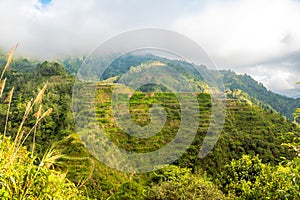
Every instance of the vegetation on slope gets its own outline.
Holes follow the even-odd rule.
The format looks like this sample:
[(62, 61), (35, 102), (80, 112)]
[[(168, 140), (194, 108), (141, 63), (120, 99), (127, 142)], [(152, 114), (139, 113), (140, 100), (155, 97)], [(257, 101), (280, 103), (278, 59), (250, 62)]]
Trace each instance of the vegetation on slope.
[[(74, 77), (67, 75), (62, 65), (53, 62), (35, 63), (21, 59), (17, 59), (14, 64), (19, 65), (18, 69), (8, 71), (6, 85), (10, 88), (12, 84), (16, 86), (11, 103), (9, 119), (6, 124), (6, 117), (9, 104), (0, 104), (0, 122), (8, 125), (0, 127), (1, 132), (5, 132), (12, 139), (1, 139), (1, 168), (3, 177), (0, 193), (2, 198), (20, 197), (35, 198), (39, 195), (41, 199), (64, 198), (82, 199), (84, 194), (92, 199), (227, 199), (261, 199), (262, 197), (272, 199), (299, 199), (299, 158), (295, 158), (296, 153), (281, 145), (295, 147), (299, 133), (299, 129), (279, 114), (268, 107), (263, 108), (259, 107), (259, 101), (255, 102), (253, 97), (239, 89), (241, 77), (238, 76), (236, 85), (227, 91), (229, 98), (226, 103), (228, 108), (224, 129), (214, 150), (205, 158), (201, 160), (197, 157), (201, 145), (209, 124), (211, 108), (210, 95), (202, 92), (197, 93), (201, 116), (199, 116), (200, 124), (197, 135), (187, 152), (171, 165), (163, 169), (149, 173), (133, 174), (116, 171), (98, 162), (84, 147), (76, 135), (70, 106)], [(110, 84), (106, 86), (98, 86), (96, 99), (99, 103), (97, 107), (97, 123), (105, 129), (107, 136), (122, 148), (137, 152), (146, 152), (155, 150), (163, 146), (173, 139), (180, 122), (180, 111), (179, 104), (174, 94), (167, 92), (161, 93), (161, 88), (147, 87), (147, 92), (137, 92), (130, 98), (130, 110), (133, 121), (141, 125), (146, 125), (150, 122), (149, 113), (149, 107), (155, 103), (162, 104), (168, 113), (167, 123), (161, 132), (148, 140), (138, 139), (128, 135), (118, 128), (112, 118), (110, 97), (113, 87), (119, 87)], [(30, 116), (23, 125), (24, 130), (28, 132), (33, 126), (36, 137), (30, 133), (24, 144), (27, 148), (21, 145), (16, 156), (20, 158), (9, 164), (10, 170), (2, 166), (8, 166), (9, 149), (14, 146), (18, 127), (23, 118), (23, 114), (26, 110), (27, 101), (33, 95), (37, 96), (40, 92), (35, 92), (38, 87), (42, 88), (45, 81), (48, 81), (47, 90), (43, 95), (43, 110), (53, 109), (52, 114), (41, 121), (36, 125), (36, 118)], [(142, 64), (146, 58), (137, 59), (135, 55), (128, 60), (124, 59), (116, 62), (115, 67), (122, 71), (125, 62), (128, 69)], [(196, 85), (202, 82), (201, 76), (193, 77), (193, 70), (191, 66), (181, 72)], [(188, 64), (181, 61), (172, 61), (160, 58), (157, 60), (166, 62), (179, 70), (184, 68)], [(116, 70), (116, 72), (107, 70), (106, 77), (115, 77), (125, 72)], [(68, 72), (74, 73), (76, 68), (72, 68), (73, 63), (77, 65), (81, 61), (76, 59), (68, 64)], [(23, 72), (21, 66), (27, 63), (34, 68), (27, 67)], [(54, 141), (56, 145), (54, 149), (46, 151)], [(34, 111), (39, 110), (39, 106), (33, 106)], [(9, 89), (4, 89), (4, 93), (8, 95)], [(28, 184), (28, 180), (33, 180), (32, 184)], [(206, 85), (199, 85), (200, 90)], [(228, 76), (235, 76), (230, 72)], [(152, 60), (157, 58), (149, 56)], [(262, 92), (265, 96), (269, 94)], [(26, 192), (21, 190), (25, 188)]]
[[(16, 46), (10, 53), (6, 64), (2, 70), (0, 81), (0, 99), (3, 100), (4, 95), (6, 97), (1, 105), (6, 104), (7, 110), (4, 125), (3, 135), (0, 136), (0, 195), (1, 199), (71, 199), (78, 198), (83, 199), (84, 197), (75, 185), (66, 178), (66, 173), (56, 171), (53, 166), (58, 158), (63, 157), (57, 151), (51, 148), (39, 159), (35, 152), (35, 140), (37, 127), (40, 121), (50, 115), (52, 111), (51, 108), (43, 112), (42, 104), (41, 103), (46, 87), (45, 85), (39, 92), (35, 99), (31, 99), (26, 106), (21, 120), (14, 123), (16, 126), (13, 133), (8, 128), (8, 121), (10, 117), (12, 99), (14, 92), (14, 86), (6, 96), (3, 92), (6, 85), (5, 73), (9, 68)], [(24, 145), (30, 135), (33, 135), (32, 145), (29, 152)], [(25, 126), (26, 121), (30, 120), (34, 122), (32, 126)], [(12, 143), (10, 136), (9, 138), (7, 133), (14, 134), (14, 139)]]
[[(198, 70), (195, 69), (195, 65), (179, 60), (172, 60), (165, 58), (159, 57), (152, 55), (126, 55), (122, 56), (113, 62), (104, 72), (102, 78), (103, 80), (107, 79), (111, 77), (119, 77), (127, 72), (134, 66), (138, 66), (145, 62), (154, 61), (159, 61), (165, 63), (176, 70), (180, 73), (184, 75), (187, 79), (191, 79), (195, 82), (204, 81), (202, 74), (206, 74), (212, 77), (217, 80), (223, 80), (226, 90), (228, 89), (232, 91), (238, 89), (243, 91), (250, 95), (251, 99), (254, 103), (260, 104), (260, 106), (269, 107), (268, 104), (274, 109), (291, 120), (293, 119), (293, 114), (296, 108), (299, 107), (299, 99), (295, 99), (282, 96), (274, 93), (268, 90), (260, 83), (259, 83), (250, 76), (246, 74), (242, 75), (239, 75), (234, 72), (230, 70), (223, 70), (219, 71), (209, 70), (204, 66), (197, 66)], [(77, 69), (81, 66), (74, 66), (68, 65), (68, 69), (74, 67)], [(74, 64), (78, 64), (81, 62), (73, 62)]]
[(221, 174), (220, 188), (226, 193), (233, 194), (241, 199), (300, 199), (300, 159), (296, 158), (291, 161), (274, 166), (268, 164), (264, 164), (257, 156), (253, 157), (245, 155), (241, 159), (232, 161), (228, 164), (226, 164), (225, 169)]

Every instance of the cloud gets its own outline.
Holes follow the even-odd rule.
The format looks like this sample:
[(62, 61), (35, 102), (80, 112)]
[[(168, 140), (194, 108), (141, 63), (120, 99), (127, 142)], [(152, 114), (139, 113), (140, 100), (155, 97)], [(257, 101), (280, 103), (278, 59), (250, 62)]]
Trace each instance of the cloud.
[(300, 28), (299, 24), (300, 14), (300, 3), (292, 0), (242, 0), (238, 1), (215, 1), (206, 7), (206, 9), (199, 13), (192, 13), (178, 19), (173, 26), (178, 30), (188, 35), (204, 46), (211, 55), (223, 66), (247, 65), (263, 61), (283, 54), (292, 52), (299, 49), (300, 39)]
[(27, 0), (21, 1), (17, 0), (5, 1), (0, 1), (0, 19), (8, 19), (1, 22), (1, 26), (5, 27), (5, 31), (0, 38), (0, 46), (6, 49), (11, 46), (18, 40), (20, 44), (19, 53), (32, 57), (48, 58), (65, 55), (71, 55), (86, 54), (100, 43), (113, 36), (122, 32), (138, 28), (149, 27), (167, 27), (170, 22), (175, 20), (183, 11), (183, 1), (175, 1), (171, 3), (167, 0), (162, 0), (157, 3), (150, 1), (130, 0), (132, 1), (118, 0), (111, 1), (101, 0), (54, 0), (48, 5), (43, 5), (37, 0)]
[[(300, 51), (296, 51), (289, 54), (284, 55), (280, 57), (273, 58), (269, 60), (253, 66), (244, 67), (241, 69), (244, 73), (253, 74), (252, 76), (257, 80), (263, 83), (269, 89), (275, 91), (281, 91), (295, 89), (300, 87), (294, 83), (299, 82), (300, 78)], [(295, 94), (298, 94), (298, 90), (295, 90)], [(239, 71), (241, 70), (236, 70)]]
[(91, 44), (99, 38), (105, 38), (109, 33), (109, 20), (106, 14), (101, 12), (97, 13), (95, 9), (95, 2), (91, 0), (86, 0), (83, 5), (81, 1), (77, 0), (71, 1), (52, 1), (48, 6), (43, 6), (37, 1), (24, 0), (26, 1), (11, 0), (10, 3), (2, 3), (0, 12), (1, 18), (5, 18), (5, 16), (10, 16), (1, 26), (6, 27), (4, 35), (0, 40), (0, 44), (7, 46), (19, 41), (20, 45), (19, 52), (28, 56), (33, 57), (49, 58), (64, 55), (81, 54), (92, 48)]
[(176, 0), (172, 1), (166, 0), (155, 1), (151, 0), (115, 0), (111, 1), (103, 0), (53, 0), (47, 5), (43, 5), (37, 0), (0, 0), (0, 14), (2, 30), (0, 40), (0, 48), (7, 51), (17, 42), (21, 43), (17, 54), (25, 56), (45, 59), (66, 56), (87, 54), (100, 43), (119, 33), (137, 28), (152, 27), (171, 29), (186, 35), (200, 44), (207, 52), (220, 68), (230, 68), (241, 73), (248, 73), (261, 81), (270, 88), (292, 88), (299, 72), (298, 52), (300, 48), (300, 2), (295, 0), (205, 0), (201, 1), (195, 0)]
[(258, 65), (246, 68), (243, 69), (244, 73), (251, 74), (252, 74), (253, 78), (258, 81), (262, 83), (270, 90), (277, 91), (281, 91), (289, 89), (293, 89), (296, 88), (296, 84), (299, 80), (299, 76), (300, 70), (293, 70), (293, 66), (289, 67), (283, 63), (279, 63), (275, 65), (270, 64), (262, 65)]
[(206, 6), (202, 12), (189, 13), (184, 16), (179, 18), (173, 25), (174, 28), (194, 39), (206, 49), (208, 53), (218, 65), (221, 68), (229, 68), (242, 73), (248, 73), (266, 85), (269, 89), (295, 88), (294, 82), (299, 78), (295, 72), (299, 73), (299, 62), (290, 62), (295, 55), (292, 54), (300, 49), (300, 28), (299, 24), (300, 16), (300, 5), (299, 1), (289, 0), (243, 0), (237, 1), (233, 0), (231, 1), (214, 1)]

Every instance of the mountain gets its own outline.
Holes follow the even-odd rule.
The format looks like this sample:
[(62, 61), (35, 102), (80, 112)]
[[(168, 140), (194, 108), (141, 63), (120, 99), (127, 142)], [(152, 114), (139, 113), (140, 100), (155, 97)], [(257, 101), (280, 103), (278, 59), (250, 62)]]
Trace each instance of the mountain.
[[(199, 91), (194, 94), (199, 104), (200, 116), (195, 116), (194, 121), (199, 120), (196, 134), (186, 152), (170, 166), (154, 172), (137, 174), (121, 172), (108, 167), (98, 161), (83, 145), (77, 134), (73, 118), (71, 106), (73, 88), (75, 80), (74, 73), (79, 66), (81, 61), (76, 59), (69, 63), (66, 72), (62, 64), (54, 62), (45, 62), (39, 63), (18, 59), (13, 62), (19, 67), (13, 66), (7, 74), (8, 82), (7, 89), (15, 85), (15, 95), (12, 101), (11, 113), (8, 123), (7, 135), (14, 138), (18, 129), (18, 123), (22, 121), (26, 106), (31, 97), (38, 95), (38, 89), (48, 82), (47, 88), (42, 103), (42, 110), (53, 108), (52, 114), (42, 121), (37, 128), (36, 135), (36, 142), (37, 158), (43, 157), (43, 152), (53, 144), (55, 150), (65, 154), (49, 167), (67, 173), (67, 178), (91, 199), (173, 199), (191, 199), (196, 196), (205, 199), (224, 199), (227, 188), (223, 188), (218, 180), (222, 180), (222, 174), (231, 172), (225, 167), (235, 159), (243, 158), (244, 154), (254, 156), (258, 155), (262, 162), (286, 170), (290, 165), (286, 159), (292, 160), (296, 156), (294, 152), (283, 146), (282, 143), (291, 143), (295, 138), (299, 138), (300, 131), (296, 124), (292, 123), (274, 110), (277, 102), (287, 106), (287, 98), (273, 93), (247, 75), (238, 75), (231, 71), (220, 71), (220, 73), (208, 69), (204, 66), (200, 66), (200, 74), (195, 71), (193, 65), (179, 60), (172, 60), (151, 55), (141, 56), (131, 55), (122, 57), (115, 61), (102, 77), (105, 82), (95, 83), (97, 87), (95, 98), (96, 112), (90, 126), (97, 125), (105, 130), (105, 135), (119, 147), (132, 152), (140, 153), (153, 151), (163, 147), (173, 140), (181, 124), (181, 115), (180, 104), (176, 96), (171, 92), (162, 87), (150, 85), (137, 91), (131, 96), (129, 110), (133, 122), (142, 126), (148, 125), (151, 120), (150, 109), (154, 105), (160, 105), (165, 109), (167, 118), (163, 128), (150, 138), (138, 138), (123, 132), (113, 117), (111, 99), (113, 89), (123, 86), (112, 82), (120, 79), (121, 75), (155, 63), (157, 67), (169, 66), (183, 74), (193, 85)], [(202, 81), (204, 73), (224, 79), (227, 97), (225, 101), (227, 108), (224, 127), (215, 148), (203, 159), (198, 158), (199, 151), (208, 129), (211, 119), (212, 104), (210, 95), (206, 91), (207, 84)], [(257, 175), (257, 171), (262, 170), (269, 175), (273, 173), (268, 168), (255, 165), (251, 161), (242, 166), (233, 164), (233, 168), (238, 171), (242, 178), (246, 175), (252, 177)], [(274, 192), (280, 194), (289, 192), (289, 188), (280, 188), (281, 183), (288, 183), (296, 189), (297, 179), (292, 177), (300, 171), (292, 171), (290, 180), (273, 178)], [(24, 130), (29, 131), (36, 121), (34, 111), (28, 115), (29, 120), (24, 123)], [(7, 103), (0, 103), (0, 123), (5, 124), (6, 117)], [(31, 151), (33, 138), (31, 134), (25, 143), (26, 147)], [(92, 137), (88, 131), (85, 138), (98, 142), (98, 137)], [(113, 154), (108, 160), (119, 163)], [(242, 184), (246, 181), (235, 180), (230, 183)], [(249, 191), (251, 182), (246, 182)], [(20, 183), (26, 183), (26, 176)], [(89, 91), (81, 91), (84, 96)], [(3, 132), (3, 126), (0, 126), (0, 131)], [(267, 182), (273, 182), (266, 177)], [(280, 101), (273, 100), (278, 97)], [(269, 101), (270, 105), (265, 102)]]
[(243, 90), (244, 92), (248, 93), (251, 97), (256, 99), (269, 105), (281, 114), (285, 116), (292, 121), (293, 117), (293, 113), (295, 112), (296, 108), (300, 107), (300, 100), (280, 95), (266, 89), (263, 85), (264, 84), (259, 83), (250, 76), (246, 74), (242, 75), (238, 75), (234, 72), (229, 70), (230, 71), (221, 71), (222, 76), (224, 81), (225, 87), (232, 90), (237, 89)]
[[(259, 106), (253, 104), (249, 95), (242, 91), (236, 90), (228, 93), (226, 118), (223, 130), (217, 143), (213, 150), (203, 159), (198, 159), (198, 154), (203, 141), (206, 135), (211, 119), (211, 98), (209, 94), (205, 93), (199, 93), (197, 97), (199, 104), (200, 116), (192, 118), (200, 122), (196, 135), (187, 151), (177, 160), (173, 164), (182, 168), (189, 168), (193, 171), (204, 170), (215, 180), (219, 179), (220, 172), (225, 171), (224, 166), (233, 159), (239, 159), (245, 154), (254, 156), (258, 154), (262, 162), (274, 165), (278, 164), (286, 158), (292, 159), (296, 154), (280, 144), (293, 140), (293, 135), (287, 133), (292, 132), (299, 136), (299, 130), (296, 125), (288, 121), (278, 113), (271, 110), (264, 109)], [(128, 108), (133, 122), (141, 126), (144, 126), (150, 123), (149, 110), (153, 104), (157, 104), (161, 105), (165, 108), (167, 119), (162, 129), (153, 136), (148, 138), (141, 138), (135, 137), (124, 132), (120, 127), (114, 117), (112, 109), (112, 94), (114, 90), (123, 89), (122, 85), (104, 82), (97, 84), (97, 92), (95, 98), (96, 106), (95, 120), (89, 122), (91, 126), (95, 123), (99, 125), (107, 137), (118, 147), (124, 150), (134, 153), (139, 153), (152, 152), (162, 148), (171, 142), (175, 137), (180, 126), (180, 105), (174, 93), (169, 92), (137, 91), (130, 97)], [(112, 170), (108, 176), (104, 178), (103, 175), (98, 176), (95, 173), (91, 178), (92, 182), (88, 182), (87, 186), (88, 190), (93, 190), (94, 195), (106, 192), (101, 185), (102, 182), (106, 183), (106, 179), (110, 179), (116, 176), (125, 176)], [(62, 142), (61, 147), (63, 152), (71, 152), (76, 155), (82, 151), (82, 145), (77, 142), (78, 138), (69, 138), (69, 141)], [(75, 170), (78, 165), (78, 161), (74, 162), (69, 162), (68, 170), (70, 179), (76, 181), (81, 174), (87, 173), (83, 169), (87, 168), (90, 164), (86, 162), (86, 167), (79, 171)], [(87, 130), (83, 137), (86, 142), (101, 144), (97, 136), (91, 131)], [(122, 159), (111, 155), (111, 159), (116, 163), (122, 164)], [(137, 173), (137, 182), (141, 179), (147, 179), (148, 175), (144, 173), (140, 175)], [(106, 167), (102, 165), (97, 167), (97, 171), (105, 171)], [(94, 152), (103, 152), (97, 146), (93, 146)], [(86, 95), (89, 93), (84, 87), (80, 94)], [(117, 96), (121, 99), (126, 99), (128, 94), (124, 93), (125, 96)], [(118, 112), (123, 113), (125, 108), (119, 108)], [(86, 153), (82, 152), (82, 155), (86, 157)], [(71, 146), (73, 142), (77, 146)], [(88, 111), (84, 108), (83, 112)]]
[[(208, 69), (204, 66), (198, 66), (200, 73), (195, 69), (195, 65), (181, 60), (173, 60), (156, 56), (150, 54), (146, 55), (138, 55), (130, 54), (128, 55), (122, 56), (116, 60), (105, 70), (101, 79), (105, 80), (112, 77), (120, 77), (124, 74), (129, 71), (132, 66), (138, 66), (145, 62), (154, 61), (160, 61), (164, 63), (173, 68), (184, 75), (187, 79), (191, 79), (195, 82), (205, 82), (205, 81), (202, 75), (206, 75), (206, 77), (213, 77), (214, 80), (222, 79), (224, 83), (225, 89), (233, 91), (238, 89), (243, 91), (250, 95), (252, 101), (259, 104), (264, 107), (268, 108), (272, 108), (277, 111), (284, 116), (293, 121), (293, 114), (297, 107), (300, 107), (300, 100), (277, 94), (269, 90), (261, 83), (259, 83), (250, 76), (246, 74), (242, 75), (237, 75), (234, 71), (228, 70), (223, 70), (217, 71)], [(74, 66), (68, 65), (67, 70), (74, 72), (71, 67), (78, 69), (81, 67), (77, 65)], [(63, 63), (68, 63), (68, 61), (63, 61)], [(96, 67), (95, 69), (90, 71), (97, 71)], [(70, 63), (74, 63), (74, 60), (70, 62)], [(223, 90), (224, 88), (218, 88)], [(75, 62), (79, 63), (78, 60)]]

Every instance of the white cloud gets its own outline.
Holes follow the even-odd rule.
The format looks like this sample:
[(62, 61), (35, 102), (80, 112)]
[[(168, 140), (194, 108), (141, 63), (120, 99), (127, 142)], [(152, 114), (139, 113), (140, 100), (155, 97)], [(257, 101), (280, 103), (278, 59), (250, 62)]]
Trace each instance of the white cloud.
[[(270, 88), (293, 87), (295, 76), (295, 70), (300, 62), (293, 63), (293, 67), (283, 64), (284, 60), (276, 60), (278, 57), (288, 59), (291, 52), (296, 52), (300, 50), (300, 2), (295, 0), (206, 0), (202, 1), (192, 0), (187, 1), (181, 0), (170, 1), (166, 0), (155, 1), (151, 0), (115, 0), (111, 1), (103, 0), (54, 0), (46, 6), (42, 6), (37, 0), (0, 0), (0, 14), (1, 24), (0, 49), (9, 50), (17, 42), (21, 43), (18, 50), (19, 55), (43, 58), (54, 58), (58, 56), (86, 54), (101, 42), (119, 33), (136, 28), (152, 27), (172, 29), (188, 36), (203, 46), (220, 68), (231, 68), (239, 72), (245, 72), (259, 79)], [(267, 78), (261, 77), (263, 73)]]
[(272, 61), (286, 56), (285, 60), (289, 60), (289, 54), (299, 51), (300, 47), (300, 28), (299, 24), (300, 18), (300, 2), (295, 0), (231, 0), (229, 1), (214, 1), (206, 6), (202, 12), (187, 14), (174, 22), (173, 27), (183, 33), (189, 36), (203, 46), (220, 68), (230, 68), (236, 71), (250, 74), (259, 81), (263, 82), (269, 89), (276, 90), (295, 88), (295, 81), (299, 81), (299, 77), (300, 69), (295, 72), (295, 68), (300, 68), (299, 63), (287, 64), (284, 60)]
[(254, 64), (284, 54), (292, 52), (300, 48), (300, 28), (299, 24), (300, 16), (300, 6), (299, 2), (291, 0), (244, 0), (236, 1), (216, 1), (206, 7), (206, 9), (199, 13), (188, 14), (178, 19), (173, 26), (177, 29), (193, 38), (199, 43), (203, 45), (208, 52), (222, 67), (235, 66), (240, 66)]
[(36, 0), (21, 0), (0, 1), (0, 19), (6, 19), (0, 23), (2, 27), (5, 27), (5, 31), (0, 38), (0, 46), (6, 49), (11, 46), (18, 40), (20, 44), (19, 52), (24, 55), (36, 57), (49, 58), (63, 55), (86, 54), (98, 44), (111, 37), (119, 33), (132, 29), (148, 27), (158, 27), (162, 28), (167, 27), (170, 22), (174, 21), (183, 10), (182, 1), (178, 0), (171, 3), (167, 0), (162, 0), (155, 3), (148, 1), (133, 0), (129, 1), (121, 0), (108, 1), (104, 0), (53, 0), (48, 6), (43, 6)]
[(258, 65), (242, 69), (243, 73), (253, 74), (253, 78), (258, 81), (264, 84), (269, 90), (280, 91), (281, 91), (289, 89), (294, 89), (296, 88), (296, 84), (299, 80), (299, 71), (295, 71), (286, 63), (281, 63), (283, 64), (278, 64), (274, 65), (270, 64), (266, 64)]
[(81, 1), (77, 0), (71, 1), (54, 1), (50, 4), (44, 7), (43, 7), (36, 1), (23, 1), (13, 0), (8, 3), (2, 3), (0, 13), (0, 18), (5, 18), (4, 16), (12, 13), (10, 17), (5, 17), (9, 20), (3, 22), (2, 26), (6, 27), (6, 31), (0, 39), (0, 44), (7, 46), (18, 41), (20, 45), (18, 52), (21, 52), (21, 54), (33, 57), (41, 57), (46, 58), (64, 55), (79, 54), (85, 53), (94, 46), (90, 46), (99, 38), (105, 38), (109, 33), (110, 26), (108, 18), (104, 12), (97, 13), (95, 9), (94, 1), (92, 0)]

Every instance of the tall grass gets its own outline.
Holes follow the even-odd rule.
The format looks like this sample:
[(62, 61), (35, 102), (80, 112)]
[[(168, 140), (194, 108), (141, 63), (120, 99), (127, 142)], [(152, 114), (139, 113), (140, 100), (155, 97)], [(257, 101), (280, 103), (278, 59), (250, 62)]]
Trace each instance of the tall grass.
[[(14, 87), (11, 88), (5, 98), (3, 99), (6, 83), (5, 73), (9, 68), (18, 45), (16, 45), (11, 51), (8, 56), (7, 62), (1, 73), (0, 80), (0, 100), (2, 104), (7, 104), (7, 108), (3, 134), (0, 135), (0, 198), (3, 199), (84, 199), (84, 197), (75, 185), (66, 178), (66, 174), (55, 170), (53, 166), (62, 155), (52, 147), (45, 153), (41, 160), (35, 154), (35, 137), (38, 124), (45, 118), (51, 114), (52, 110), (51, 108), (43, 112), (42, 103), (42, 99), (47, 87), (47, 84), (41, 89), (36, 97), (28, 101), (23, 117), (18, 126), (17, 132), (15, 134), (14, 140), (6, 136), (8, 129), (9, 116), (14, 92)], [(33, 138), (31, 151), (28, 151), (24, 145), (31, 134)], [(35, 122), (33, 126), (29, 128), (24, 128), (25, 123), (33, 118), (35, 118)], [(36, 106), (39, 109), (35, 110)]]

